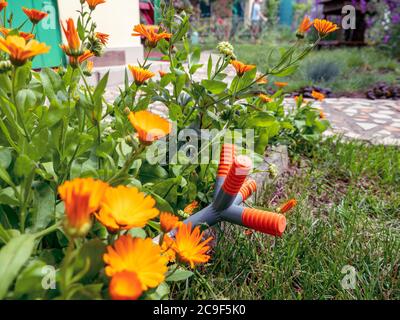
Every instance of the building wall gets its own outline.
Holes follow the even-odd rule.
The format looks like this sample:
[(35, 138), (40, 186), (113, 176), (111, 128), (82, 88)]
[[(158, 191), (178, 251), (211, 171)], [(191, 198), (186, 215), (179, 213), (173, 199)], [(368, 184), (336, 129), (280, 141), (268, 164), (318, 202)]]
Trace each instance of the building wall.
[[(97, 31), (110, 34), (110, 39), (107, 48), (107, 52), (124, 51), (125, 53), (125, 64), (130, 63), (135, 63), (139, 59), (143, 59), (143, 49), (140, 43), (139, 37), (131, 37), (132, 30), (135, 25), (140, 23), (140, 19), (139, 0), (108, 0), (106, 3), (98, 5), (96, 9), (93, 13), (93, 18), (97, 25)], [(76, 21), (78, 14), (76, 10), (80, 8), (80, 0), (58, 0), (60, 20), (64, 21), (70, 17), (73, 17)]]

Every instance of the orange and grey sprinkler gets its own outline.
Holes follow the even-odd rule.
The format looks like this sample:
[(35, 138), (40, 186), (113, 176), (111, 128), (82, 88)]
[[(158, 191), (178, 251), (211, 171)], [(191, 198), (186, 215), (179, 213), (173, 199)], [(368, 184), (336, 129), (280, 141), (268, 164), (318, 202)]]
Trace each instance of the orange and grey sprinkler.
[(247, 178), (252, 168), (252, 160), (248, 157), (243, 155), (235, 156), (235, 146), (231, 144), (224, 144), (222, 147), (219, 166), (216, 180), (214, 197), (213, 201), (210, 205), (183, 221), (186, 224), (191, 222), (193, 227), (197, 225), (204, 225), (212, 226), (222, 221), (226, 221), (247, 227), (274, 236), (281, 236), (286, 228), (286, 217), (282, 214), (243, 207), (243, 202), (249, 198), (256, 190), (256, 184), (254, 180)]

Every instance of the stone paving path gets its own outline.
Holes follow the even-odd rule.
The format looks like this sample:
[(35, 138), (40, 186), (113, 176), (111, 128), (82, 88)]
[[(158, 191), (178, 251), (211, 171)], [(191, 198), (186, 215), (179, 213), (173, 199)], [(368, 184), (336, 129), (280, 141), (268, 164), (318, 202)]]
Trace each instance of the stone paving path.
[[(313, 105), (322, 109), (333, 127), (325, 133), (328, 135), (341, 134), (347, 138), (367, 141), (374, 144), (395, 145), (400, 145), (400, 101), (384, 100), (376, 100), (345, 98), (337, 98), (333, 99), (329, 98), (321, 102), (317, 102)], [(206, 67), (209, 53), (202, 53), (201, 61), (204, 65), (195, 75), (194, 80), (206, 79)], [(111, 102), (119, 93), (116, 86), (108, 88), (106, 95), (106, 99)], [(158, 73), (158, 70), (168, 71), (168, 64), (163, 62), (153, 64), (152, 71)], [(166, 114), (166, 106), (157, 104), (152, 107), (152, 111), (161, 114)], [(228, 67), (227, 78), (229, 82), (233, 79), (235, 73), (232, 67)], [(285, 100), (287, 104), (292, 104), (293, 98)], [(214, 62), (218, 59), (214, 56)]]

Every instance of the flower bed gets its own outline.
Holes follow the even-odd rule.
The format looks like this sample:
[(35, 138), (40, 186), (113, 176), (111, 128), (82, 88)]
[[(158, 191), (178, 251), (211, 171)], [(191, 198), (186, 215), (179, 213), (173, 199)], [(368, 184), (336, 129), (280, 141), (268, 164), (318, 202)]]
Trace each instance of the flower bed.
[[(218, 135), (205, 137), (206, 142), (200, 151), (204, 151), (239, 129), (252, 131), (254, 138), (254, 151), (249, 144), (238, 151), (256, 158), (255, 153), (263, 154), (268, 145), (285, 143), (298, 149), (310, 149), (317, 143), (329, 124), (312, 104), (298, 97), (296, 108), (284, 112), (282, 89), (271, 96), (266, 95), (269, 75), (284, 76), (294, 72), (300, 62), (326, 34), (334, 31), (336, 26), (325, 20), (311, 21), (306, 17), (298, 30), (296, 44), (279, 55), (264, 74), (258, 74), (256, 65), (247, 65), (237, 60), (231, 45), (223, 42), (219, 47), (220, 54), (217, 61), (209, 60), (207, 78), (199, 82), (193, 81), (192, 76), (199, 68), (200, 48), (190, 46), (187, 34), (190, 27), (189, 18), (184, 11), (177, 15), (172, 7), (164, 8), (162, 24), (156, 27), (136, 26), (132, 35), (146, 38), (145, 60), (136, 66), (128, 66), (124, 85), (113, 105), (102, 98), (107, 85), (108, 73), (92, 88), (87, 80), (93, 67), (90, 57), (101, 55), (108, 39), (107, 35), (97, 31), (91, 14), (104, 0), (82, 0), (79, 20), (68, 19), (62, 26), (67, 42), (61, 46), (70, 63), (55, 70), (44, 69), (39, 72), (31, 70), (31, 59), (48, 51), (49, 47), (35, 39), (35, 34), (23, 34), (10, 23), (3, 25), (5, 37), (0, 37), (1, 60), (0, 65), (0, 128), (2, 132), (0, 139), (0, 298), (57, 299), (105, 298), (120, 299), (161, 299), (169, 296), (169, 283), (184, 280), (193, 275), (192, 269), (211, 260), (208, 251), (210, 238), (205, 239), (200, 225), (182, 222), (183, 218), (194, 217), (195, 211), (207, 206), (212, 200), (218, 161), (197, 162), (186, 151), (187, 134), (181, 137), (179, 150), (166, 149), (176, 135), (188, 128), (196, 135), (203, 130), (215, 130)], [(158, 81), (149, 69), (148, 58), (152, 50), (159, 50), (170, 63), (169, 73), (161, 73)], [(162, 102), (169, 110), (169, 120), (147, 111), (148, 105), (154, 102)], [(36, 10), (24, 9), (33, 29), (46, 14)], [(237, 75), (229, 86), (224, 80), (224, 70), (234, 67)], [(319, 32), (319, 39), (310, 44), (305, 35), (313, 25)], [(248, 209), (245, 225), (256, 226), (252, 214), (262, 217), (262, 213)], [(295, 202), (291, 201), (277, 209), (280, 215), (291, 208)], [(163, 152), (169, 161), (164, 162), (156, 155)], [(243, 163), (250, 164), (245, 156), (239, 157)], [(7, 10), (6, 2), (2, 1), (1, 10)], [(283, 87), (287, 84), (276, 82), (276, 86)]]

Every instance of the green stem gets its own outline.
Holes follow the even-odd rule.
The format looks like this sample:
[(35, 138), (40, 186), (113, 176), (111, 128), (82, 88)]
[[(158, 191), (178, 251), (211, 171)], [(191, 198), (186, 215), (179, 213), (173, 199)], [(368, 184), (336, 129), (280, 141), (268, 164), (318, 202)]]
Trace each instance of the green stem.
[(114, 176), (110, 178), (107, 182), (111, 185), (116, 182), (128, 172), (133, 163), (146, 147), (142, 143), (139, 148), (137, 150), (133, 149), (129, 157), (126, 161), (124, 165), (121, 169), (121, 170), (117, 172)]
[(29, 143), (31, 142), (31, 138), (25, 125), (25, 123), (21, 113), (18, 106), (16, 102), (16, 98), (15, 85), (16, 73), (17, 67), (15, 67), (13, 68), (12, 77), (12, 95), (13, 101), (17, 114), (17, 116), (21, 122), (23, 130), (24, 130), (25, 136)]
[(60, 284), (61, 286), (60, 291), (61, 289), (61, 295), (62, 299), (66, 299), (68, 295), (68, 289), (70, 282), (70, 277), (68, 272), (68, 268), (73, 258), (74, 247), (74, 243), (73, 239), (69, 239), (69, 241), (67, 249), (61, 268), (60, 273), (61, 271), (61, 280)]
[(44, 237), (45, 236), (51, 233), (52, 233), (58, 229), (62, 224), (62, 222), (60, 221), (55, 224), (39, 232), (35, 233), (35, 237), (38, 238)]

